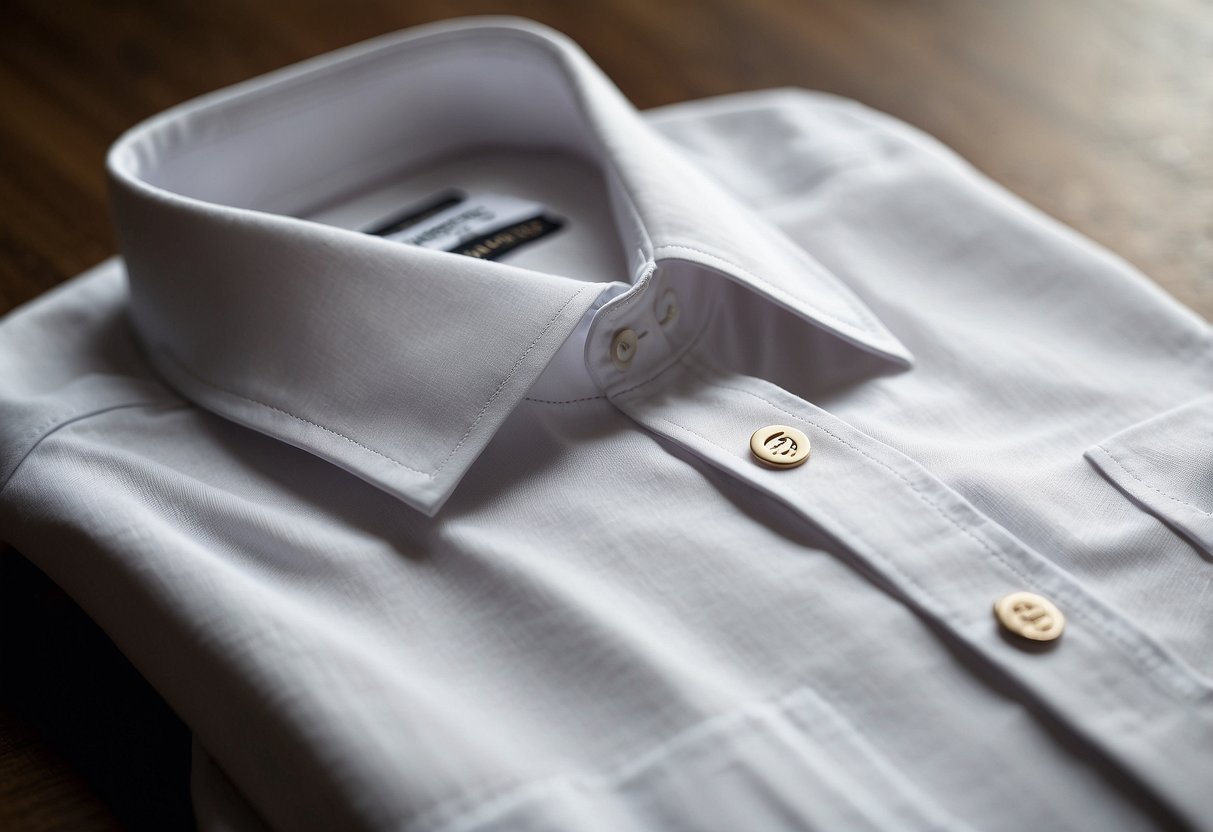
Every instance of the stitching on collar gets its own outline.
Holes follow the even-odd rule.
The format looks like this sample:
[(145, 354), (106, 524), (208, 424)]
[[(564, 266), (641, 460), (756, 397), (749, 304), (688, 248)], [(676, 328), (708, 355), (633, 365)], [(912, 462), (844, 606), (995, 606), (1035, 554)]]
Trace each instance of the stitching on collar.
[(588, 283), (567, 299), (563, 305), (557, 310), (545, 325), (541, 331), (519, 357), (503, 378), (497, 387), (490, 395), (465, 433), (437, 467), (429, 476), (433, 478), (440, 472), (468, 438), (481, 420), (491, 404), (532, 351), (547, 334), (551, 328), (573, 301), (583, 295), (590, 289), (600, 284)]
[(463, 435), (434, 469), (430, 471), (421, 470), (371, 447), (327, 426), (300, 416), (284, 409), (233, 391), (205, 379), (178, 360), (165, 349), (158, 349), (156, 353), (166, 359), (197, 382), (212, 389), (266, 409), (282, 414), (308, 425), (322, 430), (361, 449), (398, 466), (431, 479), (435, 479), (473, 432), (491, 405), (529, 355), (546, 335), (564, 311), (575, 300), (598, 284), (587, 284), (575, 292), (561, 305), (515, 362), (483, 404), (476, 416)]
[(218, 385), (204, 378), (178, 360), (165, 349), (159, 349), (157, 354), (173, 364), (178, 369), (200, 384), (211, 389), (286, 416), (313, 427), (318, 428), (361, 449), (396, 465), (422, 475), (427, 475), (427, 472), (415, 468), (384, 453), (367, 446), (348, 436), (324, 425), (305, 418), (286, 410)]

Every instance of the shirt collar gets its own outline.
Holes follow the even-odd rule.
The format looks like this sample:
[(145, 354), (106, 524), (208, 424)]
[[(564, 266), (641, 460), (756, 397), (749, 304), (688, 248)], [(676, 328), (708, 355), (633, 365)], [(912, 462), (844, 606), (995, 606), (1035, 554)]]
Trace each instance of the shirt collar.
[(420, 248), (291, 216), (343, 187), (370, 179), (403, 159), (417, 161), (482, 141), (562, 146), (594, 157), (615, 187), (616, 213), (631, 250), (632, 281), (655, 260), (683, 259), (722, 273), (837, 336), (896, 363), (909, 364), (909, 353), (852, 293), (812, 258), (711, 181), (658, 135), (578, 47), (559, 34), (528, 21), (482, 18), (422, 27), (360, 44), (195, 100), (142, 123), (119, 139), (107, 158), (114, 215), (130, 282), (132, 321), (153, 366), (182, 394), (220, 415), (315, 453), (430, 514), (436, 512), (605, 286)]

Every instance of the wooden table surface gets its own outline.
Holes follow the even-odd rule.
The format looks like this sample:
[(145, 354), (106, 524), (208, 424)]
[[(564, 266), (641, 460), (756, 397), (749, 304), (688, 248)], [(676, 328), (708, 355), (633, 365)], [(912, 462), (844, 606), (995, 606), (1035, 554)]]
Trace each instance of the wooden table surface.
[[(640, 108), (747, 89), (797, 85), (853, 97), (932, 133), (1011, 190), (1128, 259), (1180, 300), (1213, 319), (1213, 5), (1207, 0), (1029, 0), (996, 3), (971, 0), (604, 0), (597, 2), (450, 0), (257, 0), (65, 2), (4, 0), (0, 13), (0, 315), (115, 252), (106, 210), (102, 155), (120, 131), (184, 99), (368, 37), (452, 15), (511, 13), (547, 22), (576, 39)], [(11, 550), (0, 555), (0, 830), (188, 829), (188, 733), (106, 639), (62, 593)]]

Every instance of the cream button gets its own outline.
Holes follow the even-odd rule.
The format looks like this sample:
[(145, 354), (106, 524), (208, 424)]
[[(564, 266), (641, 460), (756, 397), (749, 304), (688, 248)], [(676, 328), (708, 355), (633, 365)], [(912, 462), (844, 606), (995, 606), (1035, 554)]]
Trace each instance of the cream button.
[(679, 309), (676, 296), (672, 290), (667, 290), (659, 297), (655, 307), (654, 312), (660, 326), (666, 326), (673, 323), (677, 318), (679, 313)]
[(764, 463), (781, 468), (795, 467), (805, 462), (810, 455), (810, 442), (806, 435), (798, 429), (784, 425), (770, 425), (753, 432), (750, 441), (750, 449), (755, 458)]
[(1037, 641), (1050, 641), (1060, 637), (1065, 625), (1065, 618), (1059, 609), (1048, 599), (1031, 592), (1020, 591), (1009, 594), (999, 599), (994, 606), (994, 611), (1001, 625), (1011, 632), (1025, 638)]
[(610, 353), (613, 363), (620, 369), (627, 369), (635, 355), (638, 342), (638, 337), (634, 330), (629, 328), (620, 330), (614, 335), (610, 347)]

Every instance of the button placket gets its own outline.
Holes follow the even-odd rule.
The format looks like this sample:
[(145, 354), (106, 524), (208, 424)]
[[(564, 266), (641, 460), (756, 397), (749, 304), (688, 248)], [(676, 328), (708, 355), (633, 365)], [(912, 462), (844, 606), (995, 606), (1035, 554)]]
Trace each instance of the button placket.
[[(1192, 777), (1154, 778), (1172, 754), (1191, 753), (1213, 741), (1213, 713), (1208, 712), (1210, 689), (1167, 656), (1145, 634), (1106, 606), (1039, 554), (1031, 550), (908, 457), (769, 382), (717, 369), (705, 356), (711, 351), (702, 344), (658, 379), (616, 393), (612, 402), (637, 422), (778, 501), (838, 542), (838, 554), (877, 574), (910, 605), (1011, 680), (1012, 685), (1072, 722), (1082, 735), (1093, 737), (1132, 772), (1190, 809), (1201, 802)], [(811, 476), (757, 465), (744, 438), (752, 425), (768, 423), (803, 427), (815, 444)], [(1184, 719), (1139, 728), (1154, 734), (1146, 743), (1138, 736), (1126, 739), (1100, 731), (1099, 721), (1155, 711), (1185, 714)], [(991, 621), (990, 604), (1003, 598), (1025, 649), (1039, 641), (1055, 640), (1065, 626), (1067, 637), (1048, 650), (1019, 649), (1003, 635), (1010, 629), (1001, 617)], [(913, 518), (913, 522), (867, 522), (873, 511), (886, 518)], [(1067, 627), (1058, 605), (1064, 606), (1073, 622)], [(1013, 589), (1036, 588), (1045, 595)]]

